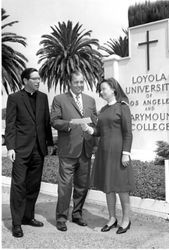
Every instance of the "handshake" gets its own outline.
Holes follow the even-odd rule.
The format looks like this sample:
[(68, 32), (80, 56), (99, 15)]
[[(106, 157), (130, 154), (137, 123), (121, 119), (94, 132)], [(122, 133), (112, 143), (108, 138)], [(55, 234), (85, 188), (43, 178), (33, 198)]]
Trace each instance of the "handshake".
[(86, 132), (91, 135), (94, 133), (94, 129), (86, 124), (81, 124), (81, 127), (84, 132)]
[(73, 118), (70, 122), (70, 124), (79, 125), (80, 125), (83, 131), (88, 133), (92, 135), (94, 133), (94, 129), (87, 124), (93, 123), (92, 122), (92, 121), (90, 117), (86, 117), (88, 118), (74, 119)]

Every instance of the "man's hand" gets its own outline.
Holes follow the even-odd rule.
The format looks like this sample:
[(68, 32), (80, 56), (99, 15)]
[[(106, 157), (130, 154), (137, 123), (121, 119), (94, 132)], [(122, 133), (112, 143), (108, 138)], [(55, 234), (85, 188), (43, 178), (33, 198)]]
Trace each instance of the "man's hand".
[(73, 129), (77, 128), (78, 124), (74, 123), (71, 119), (69, 122), (69, 131)]
[(14, 150), (12, 149), (10, 150), (8, 150), (8, 156), (11, 161), (14, 162), (15, 160), (16, 155)]
[(53, 146), (48, 146), (48, 155), (52, 155), (53, 151)]

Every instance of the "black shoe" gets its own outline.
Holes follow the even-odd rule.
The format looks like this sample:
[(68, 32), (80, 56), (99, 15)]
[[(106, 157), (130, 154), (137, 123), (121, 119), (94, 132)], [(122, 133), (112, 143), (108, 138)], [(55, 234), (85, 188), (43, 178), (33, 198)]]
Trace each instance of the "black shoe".
[(36, 227), (42, 227), (45, 225), (41, 222), (36, 220), (37, 219), (32, 219), (30, 220), (23, 220), (22, 223), (24, 225), (28, 225)]
[(23, 233), (22, 229), (20, 225), (13, 225), (12, 230), (12, 235), (15, 237), (19, 237), (17, 238), (22, 237), (23, 237)]
[(87, 223), (81, 218), (72, 218), (72, 222), (73, 222), (81, 226), (87, 226)]
[(57, 229), (61, 231), (67, 231), (67, 227), (65, 222), (57, 221), (56, 224)]
[(131, 222), (130, 220), (129, 223), (127, 227), (126, 228), (120, 227), (118, 229), (116, 233), (116, 234), (120, 234), (125, 233), (129, 228), (130, 230)]
[(113, 228), (117, 227), (117, 218), (114, 223), (110, 226), (106, 225), (101, 229), (102, 232), (106, 232)]

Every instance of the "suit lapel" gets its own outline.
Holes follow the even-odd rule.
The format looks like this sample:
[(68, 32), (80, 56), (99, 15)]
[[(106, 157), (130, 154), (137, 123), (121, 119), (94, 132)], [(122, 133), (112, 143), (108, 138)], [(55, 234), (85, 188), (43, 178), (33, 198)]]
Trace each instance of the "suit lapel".
[(27, 94), (24, 89), (22, 92), (23, 101), (32, 119), (35, 121), (35, 116), (34, 116), (32, 108)]
[(40, 113), (41, 115), (41, 112), (39, 112), (41, 109), (41, 105), (42, 105), (40, 96), (38, 91), (37, 90), (36, 103), (36, 119), (37, 121)]
[(87, 101), (86, 97), (82, 92), (82, 99), (83, 105), (83, 109), (84, 117), (86, 115), (87, 105)]
[(75, 108), (81, 116), (82, 116), (82, 115), (73, 97), (69, 91), (67, 94), (67, 96), (68, 98), (71, 103)]

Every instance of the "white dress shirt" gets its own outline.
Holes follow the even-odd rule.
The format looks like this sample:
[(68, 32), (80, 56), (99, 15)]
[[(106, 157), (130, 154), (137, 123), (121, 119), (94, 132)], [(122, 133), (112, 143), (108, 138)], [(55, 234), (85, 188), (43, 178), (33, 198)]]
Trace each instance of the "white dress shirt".
[[(79, 94), (78, 96), (78, 100), (83, 108), (82, 94)], [(71, 93), (76, 103), (77, 103), (77, 99), (76, 96), (78, 95), (76, 95), (70, 90)]]

